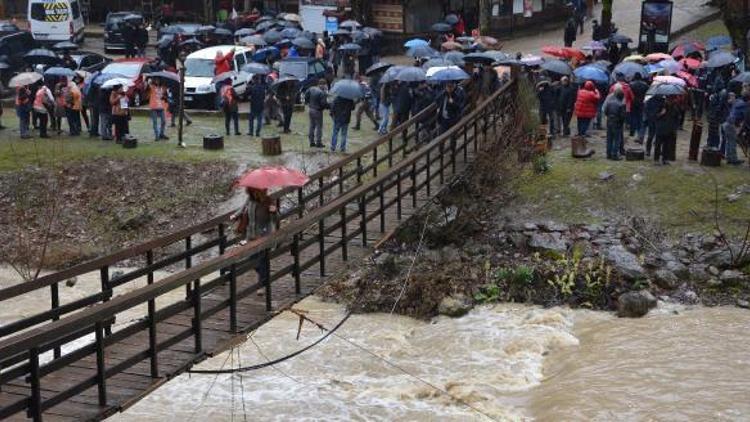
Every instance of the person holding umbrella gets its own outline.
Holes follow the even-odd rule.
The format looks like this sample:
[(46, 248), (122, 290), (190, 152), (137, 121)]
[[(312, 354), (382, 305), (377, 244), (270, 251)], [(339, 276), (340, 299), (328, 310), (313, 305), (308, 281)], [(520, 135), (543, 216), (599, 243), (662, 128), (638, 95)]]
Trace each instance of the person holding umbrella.
[(378, 124), (373, 104), (373, 91), (366, 81), (364, 76), (359, 76), (359, 84), (364, 96), (362, 100), (359, 102), (355, 116), (355, 125), (351, 128), (355, 130), (360, 130), (361, 126), (362, 115), (365, 114), (370, 119), (374, 126), (374, 129), (377, 130)]
[(81, 123), (82, 94), (78, 86), (74, 81), (70, 81), (67, 85), (64, 92), (65, 110), (66, 118), (68, 122), (70, 136), (80, 136), (82, 128)]
[(154, 134), (154, 138), (155, 142), (170, 139), (165, 135), (166, 123), (165, 107), (166, 93), (165, 88), (160, 82), (158, 78), (151, 77), (148, 81), (148, 88), (146, 94), (148, 98), (150, 113)]
[(455, 81), (449, 81), (445, 83), (445, 88), (436, 100), (438, 107), (438, 122), (440, 126), (440, 134), (444, 133), (460, 120), (465, 104), (465, 95), (462, 89), (456, 85)]
[(234, 133), (238, 136), (240, 135), (239, 126), (238, 103), (238, 99), (237, 94), (233, 87), (230, 79), (226, 79), (220, 82), (221, 86), (219, 90), (219, 102), (225, 118), (225, 128), (227, 137), (231, 134), (230, 127), (232, 121), (234, 124)]
[(334, 85), (331, 92), (336, 95), (331, 106), (331, 115), (334, 123), (331, 145), (331, 151), (335, 152), (338, 145), (339, 138), (339, 134), (341, 135), (340, 152), (346, 152), (346, 148), (348, 131), (348, 126), (351, 120), (351, 115), (355, 107), (355, 101), (363, 96), (358, 83), (351, 80), (341, 80)]
[[(231, 221), (239, 220), (238, 233), (243, 238), (238, 245), (245, 246), (248, 242), (270, 234), (273, 230), (273, 217), (276, 212), (276, 208), (268, 195), (266, 190), (257, 189), (250, 187), (246, 187), (245, 190), (247, 197), (244, 203), (240, 209), (230, 216)], [(266, 261), (261, 258), (261, 262)]]
[(54, 98), (51, 91), (47, 85), (42, 84), (36, 93), (33, 104), (33, 108), (39, 120), (39, 126), (40, 138), (49, 138), (47, 131), (50, 110), (53, 110), (54, 106)]
[(569, 76), (562, 76), (558, 90), (558, 105), (557, 110), (560, 116), (562, 123), (562, 136), (566, 137), (570, 136), (570, 125), (576, 101), (576, 89), (571, 85)]
[(145, 58), (146, 54), (146, 49), (148, 42), (149, 37), (148, 32), (143, 24), (139, 22), (136, 27), (134, 31), (134, 44), (136, 52), (137, 57)]
[(124, 136), (129, 133), (128, 120), (129, 108), (128, 99), (123, 84), (114, 84), (112, 87), (112, 91), (109, 97), (109, 102), (112, 108), (112, 120), (115, 127), (115, 135), (116, 143), (122, 143)]
[(228, 72), (232, 71), (232, 61), (235, 53), (235, 49), (233, 48), (225, 54), (223, 54), (218, 50), (214, 59), (215, 65), (214, 75), (216, 76)]
[(276, 97), (280, 105), (282, 116), (281, 126), (283, 127), (283, 133), (287, 134), (291, 133), (290, 127), (293, 113), (294, 102), (296, 93), (296, 79), (292, 80), (289, 80), (285, 82), (278, 83), (276, 87)]
[(654, 161), (663, 165), (669, 164), (669, 160), (673, 158), (676, 141), (676, 133), (679, 127), (679, 111), (677, 106), (671, 98), (667, 98), (662, 104), (660, 111), (658, 112), (655, 124), (656, 134), (656, 138), (654, 148)]
[(623, 127), (626, 116), (626, 109), (624, 101), (625, 95), (623, 89), (618, 87), (614, 91), (612, 95), (606, 100), (603, 112), (607, 118), (607, 159), (618, 161), (623, 159), (620, 155), (622, 147), (622, 139)]
[(592, 81), (589, 80), (584, 83), (584, 85), (577, 93), (574, 109), (577, 121), (578, 136), (582, 137), (586, 136), (591, 122), (597, 115), (597, 111), (600, 100), (600, 93)]
[(736, 98), (731, 106), (728, 118), (722, 125), (725, 142), (724, 146), (725, 150), (724, 154), (727, 164), (734, 165), (740, 165), (745, 162), (737, 158), (737, 137), (743, 126), (745, 124), (747, 111), (750, 104), (750, 92), (746, 88), (742, 94), (741, 98)]
[(247, 135), (259, 137), (262, 128), (264, 111), (264, 105), (268, 89), (262, 74), (254, 74), (248, 87), (250, 107), (249, 120), (249, 131)]
[(317, 84), (306, 91), (305, 96), (305, 102), (308, 107), (309, 126), (308, 137), (310, 147), (315, 147), (322, 148), (323, 114), (323, 110), (329, 108), (327, 97), (327, 82), (324, 78), (320, 78)]
[(31, 138), (30, 129), (31, 101), (32, 101), (31, 92), (28, 85), (22, 85), (17, 87), (15, 99), (16, 114), (19, 119), (19, 129), (21, 138), (26, 139)]

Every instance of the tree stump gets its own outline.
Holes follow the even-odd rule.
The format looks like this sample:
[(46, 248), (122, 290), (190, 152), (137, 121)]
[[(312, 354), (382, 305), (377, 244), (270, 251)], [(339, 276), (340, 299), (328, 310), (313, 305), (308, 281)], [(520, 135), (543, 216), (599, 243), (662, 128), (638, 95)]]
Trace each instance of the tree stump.
[(137, 147), (138, 142), (136, 137), (132, 135), (128, 134), (128, 135), (123, 136), (122, 144), (123, 148), (129, 149), (133, 149)]
[(262, 154), (265, 156), (274, 156), (282, 154), (281, 139), (277, 134), (273, 136), (266, 136), (262, 137)]
[(224, 148), (223, 137), (219, 135), (215, 134), (211, 134), (203, 137), (203, 148), (207, 150), (220, 150)]
[(626, 149), (626, 153), (625, 155), (626, 161), (641, 161), (645, 159), (645, 153), (643, 149), (644, 148), (628, 148), (630, 149)]

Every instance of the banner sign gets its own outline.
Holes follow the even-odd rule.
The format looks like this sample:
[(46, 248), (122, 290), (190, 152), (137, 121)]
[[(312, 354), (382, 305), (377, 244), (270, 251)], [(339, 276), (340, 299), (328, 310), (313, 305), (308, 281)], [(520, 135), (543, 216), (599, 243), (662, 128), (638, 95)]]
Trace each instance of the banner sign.
[(673, 6), (673, 1), (643, 1), (642, 6), (641, 21), (639, 37), (639, 50), (647, 54), (655, 52), (659, 52), (668, 53), (669, 46)]

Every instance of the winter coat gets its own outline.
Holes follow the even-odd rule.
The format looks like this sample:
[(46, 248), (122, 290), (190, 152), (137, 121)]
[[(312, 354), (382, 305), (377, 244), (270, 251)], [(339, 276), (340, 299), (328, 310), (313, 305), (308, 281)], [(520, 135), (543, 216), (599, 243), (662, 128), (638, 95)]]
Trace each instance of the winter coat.
[(324, 91), (316, 86), (314, 86), (307, 90), (305, 94), (305, 101), (310, 109), (313, 110), (321, 111), (328, 108), (327, 95)]
[(665, 102), (663, 107), (656, 119), (655, 123), (656, 135), (661, 136), (669, 135), (675, 133), (679, 127), (680, 114), (675, 106)]
[(352, 111), (354, 110), (355, 106), (354, 101), (337, 96), (334, 100), (331, 106), (331, 112), (334, 122), (339, 125), (347, 125), (350, 123)]
[(264, 107), (265, 98), (267, 93), (267, 85), (264, 83), (251, 83), (249, 86), (249, 94), (250, 106), (251, 112), (258, 113), (263, 111)]
[(624, 102), (615, 96), (614, 95), (606, 100), (603, 110), (604, 115), (607, 116), (607, 126), (613, 126), (617, 127), (622, 126), (625, 120), (626, 112), (626, 108)]
[(398, 114), (409, 113), (412, 107), (413, 97), (412, 90), (407, 83), (400, 83), (398, 88), (396, 97), (393, 103), (394, 112)]
[(557, 104), (557, 89), (549, 84), (544, 84), (538, 89), (537, 94), (539, 101), (540, 112), (546, 112), (555, 111)]
[(432, 91), (429, 87), (421, 87), (414, 90), (414, 100), (412, 110), (412, 116), (417, 114), (431, 105), (434, 101), (434, 95)]
[(575, 105), (575, 114), (577, 118), (593, 119), (596, 115), (598, 110), (598, 103), (600, 99), (600, 94), (591, 81), (587, 81), (582, 89), (578, 90)]
[(232, 62), (234, 55), (234, 51), (232, 50), (226, 54), (219, 57), (215, 58), (215, 70), (214, 74), (219, 75), (223, 73), (228, 72), (232, 70)]
[(610, 87), (609, 92), (611, 95), (615, 91), (617, 86), (620, 86), (624, 94), (624, 102), (626, 109), (628, 113), (631, 111), (634, 98), (634, 95), (629, 84), (623, 81), (619, 81), (621, 82), (617, 82)]
[(572, 18), (567, 21), (564, 31), (564, 42), (567, 44), (572, 44), (576, 39), (576, 23)]
[(646, 93), (649, 89), (649, 85), (645, 81), (641, 80), (635, 80), (630, 83), (630, 88), (634, 96), (633, 100), (636, 107), (642, 107), (645, 97)]
[(465, 102), (465, 94), (462, 88), (456, 88), (451, 95), (445, 90), (439, 95), (435, 102), (438, 107), (438, 122), (454, 122), (459, 120), (462, 115)]
[(558, 97), (557, 110), (560, 112), (566, 112), (570, 111), (572, 112), (575, 106), (577, 93), (575, 87), (569, 83), (567, 86), (561, 84), (558, 88)]

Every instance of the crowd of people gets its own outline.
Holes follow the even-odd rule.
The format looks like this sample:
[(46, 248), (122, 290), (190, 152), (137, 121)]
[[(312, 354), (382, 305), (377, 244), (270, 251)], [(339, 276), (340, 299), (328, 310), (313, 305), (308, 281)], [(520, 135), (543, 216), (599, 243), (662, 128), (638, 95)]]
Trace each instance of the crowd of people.
[(564, 34), (566, 48), (545, 47), (543, 51), (564, 60), (569, 66), (545, 66), (549, 61), (541, 59), (532, 66), (529, 75), (536, 85), (539, 104), (539, 114), (551, 137), (571, 135), (571, 120), (575, 116), (577, 123), (577, 136), (588, 137), (592, 130), (606, 130), (606, 157), (611, 160), (623, 160), (629, 140), (660, 165), (676, 160), (677, 133), (684, 128), (685, 119), (701, 122), (707, 113), (708, 131), (705, 149), (717, 151), (730, 165), (743, 164), (737, 153), (738, 140), (748, 139), (750, 132), (750, 116), (747, 105), (750, 98), (750, 74), (744, 71), (744, 55), (728, 37), (718, 36), (708, 39), (706, 43), (695, 41), (681, 41), (669, 54), (649, 50), (648, 44), (640, 54), (630, 48), (631, 39), (616, 32), (605, 38), (601, 38), (601, 29), (595, 20), (592, 39), (589, 43), (580, 42), (581, 48), (573, 48), (578, 11), (569, 21)]

